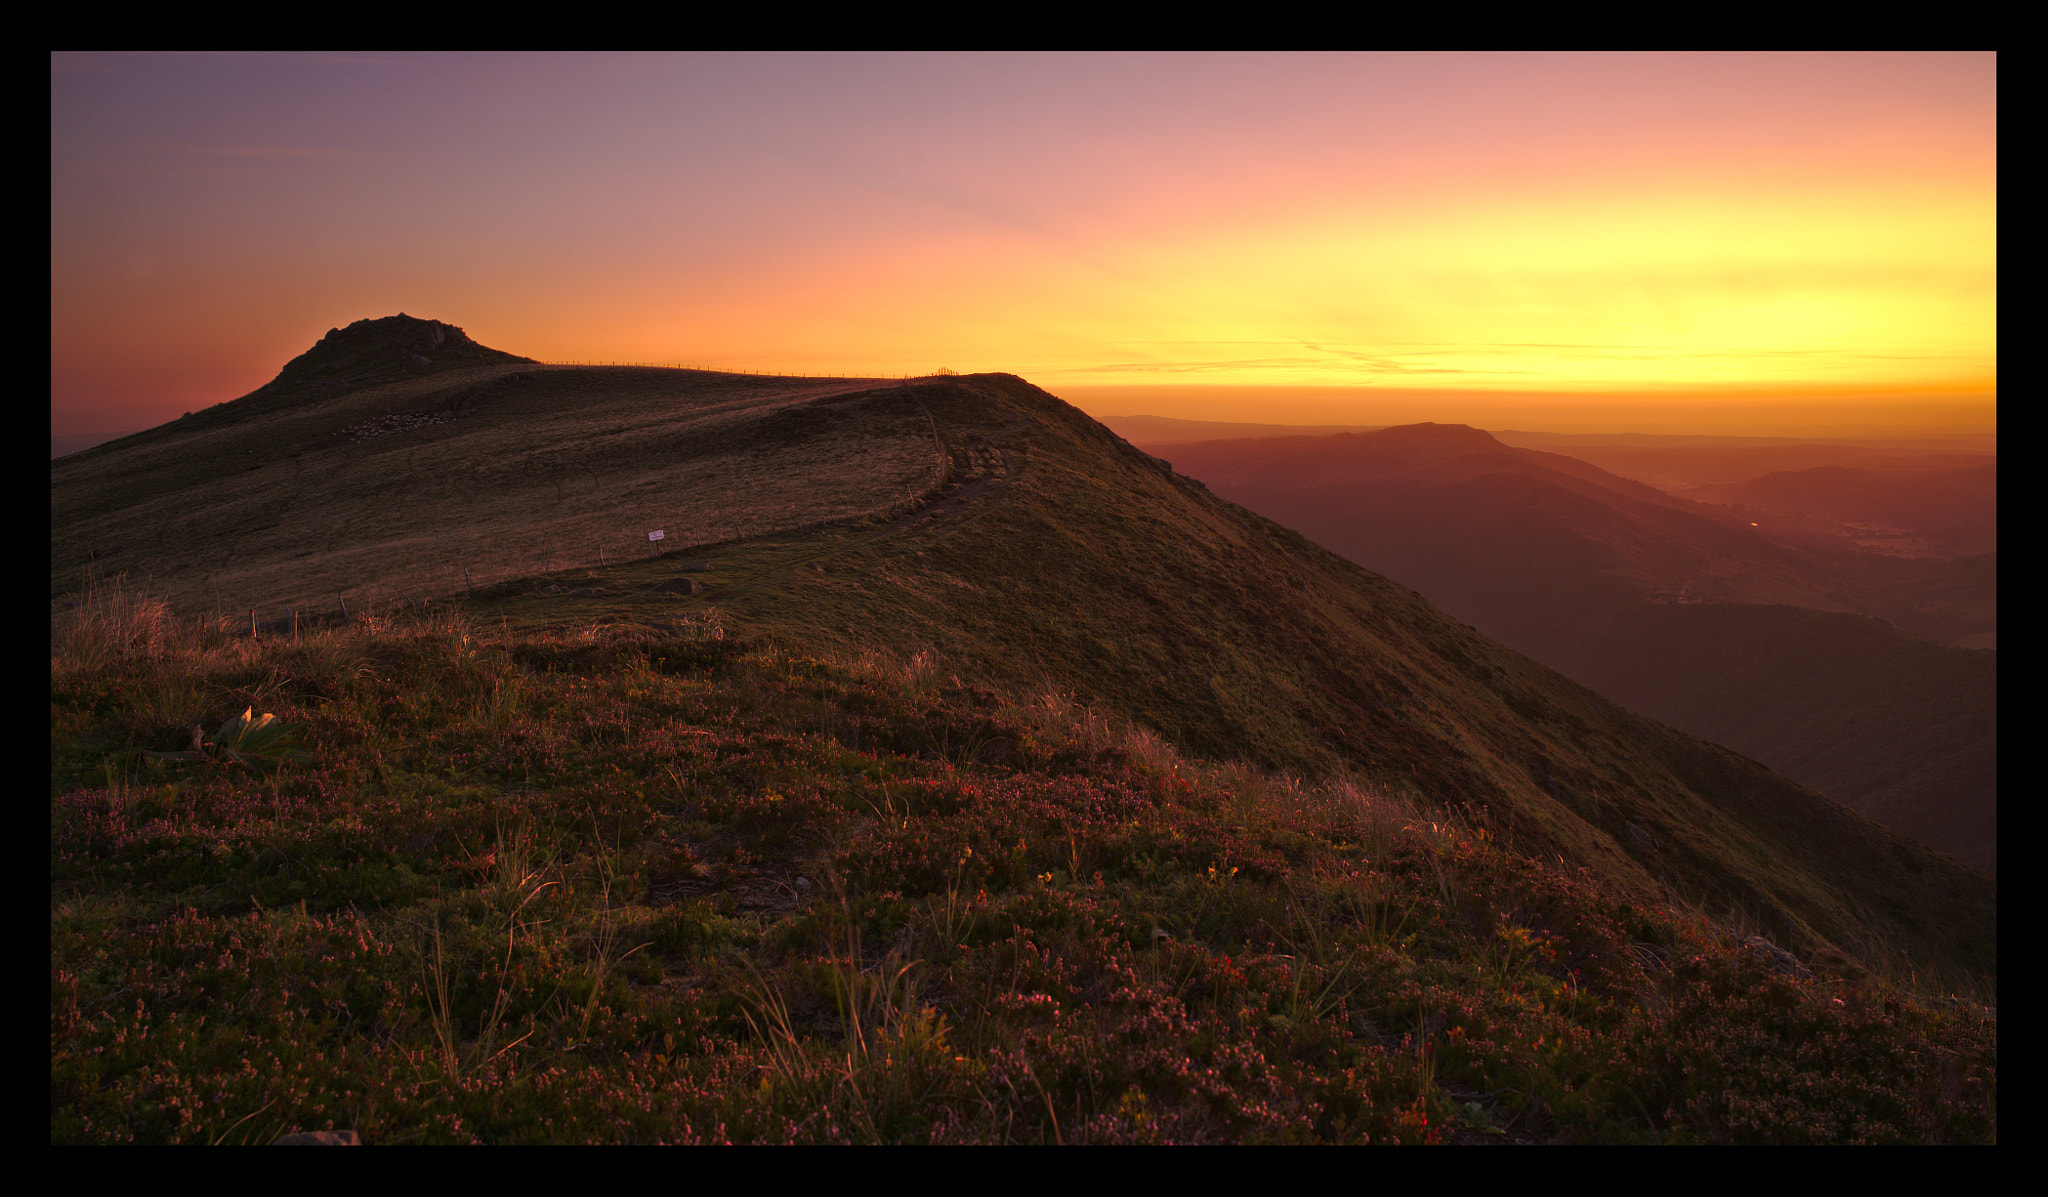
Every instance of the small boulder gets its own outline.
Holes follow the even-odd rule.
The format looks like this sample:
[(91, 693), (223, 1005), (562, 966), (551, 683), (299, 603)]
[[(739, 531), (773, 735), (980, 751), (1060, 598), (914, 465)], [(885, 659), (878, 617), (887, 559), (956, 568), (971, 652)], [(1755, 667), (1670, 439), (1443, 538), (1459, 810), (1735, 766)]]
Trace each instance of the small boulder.
[(703, 585), (693, 579), (679, 578), (659, 582), (651, 589), (656, 593), (694, 595), (702, 592)]

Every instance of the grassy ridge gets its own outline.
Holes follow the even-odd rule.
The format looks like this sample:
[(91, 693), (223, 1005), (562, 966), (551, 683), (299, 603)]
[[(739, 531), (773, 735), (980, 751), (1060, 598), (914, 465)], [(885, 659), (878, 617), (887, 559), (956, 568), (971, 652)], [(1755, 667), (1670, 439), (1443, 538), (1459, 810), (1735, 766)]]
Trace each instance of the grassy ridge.
[[(1486, 829), (1356, 783), (1307, 784), (1242, 765), (1206, 763), (1054, 691), (1014, 695), (956, 683), (938, 658), (820, 657), (722, 638), (710, 616), (555, 631), (493, 629), (444, 615), (253, 642), (110, 597), (57, 629), (52, 678), (52, 1142), (266, 1142), (290, 1130), (350, 1129), (367, 1142), (1984, 1142), (1996, 1140), (1996, 1017), (1975, 1004), (1913, 996), (1849, 965), (1801, 979), (1694, 912), (1634, 901), (1594, 873), (1520, 855)], [(143, 756), (250, 704), (298, 724), (315, 762), (271, 772), (154, 762)]]
[[(646, 554), (649, 532), (660, 528), (681, 541), (751, 536), (807, 523), (885, 512), (913, 500), (934, 483), (935, 461), (927, 417), (886, 388), (857, 403), (813, 403), (849, 385), (653, 369), (587, 369), (503, 364), (457, 368), (309, 402), (271, 405), (247, 418), (186, 421), (52, 463), (52, 595), (66, 598), (88, 569), (127, 574), (185, 613), (257, 609), (266, 620), (295, 609), (333, 611), (344, 601), (360, 609), (543, 572), (554, 565)], [(442, 421), (359, 439), (361, 431), (398, 416)]]
[[(728, 506), (752, 534), (502, 583), (415, 612), (254, 642), (170, 602), (88, 593), (52, 620), (53, 1140), (241, 1141), (332, 1123), (379, 1141), (1984, 1141), (1995, 1137), (1995, 905), (1988, 878), (1851, 816), (1736, 755), (1647, 722), (1445, 618), (1416, 596), (1204, 491), (1021, 379), (979, 376), (894, 385), (728, 379), (695, 391), (704, 465), (735, 471), (765, 452), (814, 452), (816, 466)], [(463, 420), (392, 441), (509, 450), (536, 427), (642, 410), (616, 444), (672, 432), (685, 371), (520, 371)], [(155, 759), (248, 707), (302, 724), (313, 763), (253, 774)], [(631, 479), (601, 428), (580, 423), (561, 449), (591, 463), (591, 511), (618, 509)], [(877, 502), (821, 522), (805, 496), (867, 486)], [(710, 561), (703, 594), (657, 593), (684, 557)], [(905, 472), (824, 469), (864, 443)], [(509, 510), (538, 488), (506, 478), (479, 491)], [(1777, 972), (1758, 934), (1805, 960), (1803, 976)], [(257, 422), (314, 416), (285, 403)]]
[[(717, 570), (750, 571), (763, 553), (791, 563), (828, 559), (825, 572), (786, 569), (770, 583), (714, 589), (706, 597), (742, 635), (776, 637), (808, 651), (937, 650), (969, 676), (1024, 690), (1047, 682), (1212, 759), (1241, 759), (1315, 778), (1346, 770), (1381, 789), (1454, 804), (1531, 852), (1563, 857), (1646, 894), (1672, 893), (1717, 910), (1735, 910), (1796, 951), (1845, 950), (1860, 957), (1902, 956), (1956, 976), (1996, 977), (1995, 891), (1988, 877), (1842, 810), (1744, 758), (1639, 717), (1449, 620), (1418, 597), (1190, 484), (1043, 392), (1005, 376), (981, 376), (918, 389), (951, 446), (1004, 445), (1008, 473), (992, 497), (877, 540), (867, 528), (718, 553)], [(477, 607), (491, 619), (541, 620), (560, 608), (534, 596)], [(671, 567), (656, 563), (613, 571), (617, 590), (638, 591)]]

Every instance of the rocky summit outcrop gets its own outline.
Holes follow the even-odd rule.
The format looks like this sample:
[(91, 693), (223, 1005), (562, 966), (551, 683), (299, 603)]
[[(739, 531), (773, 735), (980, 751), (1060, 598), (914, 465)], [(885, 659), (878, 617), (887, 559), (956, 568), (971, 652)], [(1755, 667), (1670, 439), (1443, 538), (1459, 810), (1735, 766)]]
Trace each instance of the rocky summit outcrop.
[(533, 360), (483, 346), (468, 337), (462, 328), (441, 321), (419, 319), (402, 313), (391, 317), (358, 320), (343, 328), (332, 329), (307, 351), (287, 363), (271, 386), (286, 385), (320, 379), (331, 379), (355, 386), (412, 376), (439, 367), (500, 362), (519, 363)]
[(241, 398), (186, 417), (181, 425), (197, 420), (200, 424), (319, 401), (369, 386), (396, 382), (459, 367), (503, 363), (534, 363), (532, 359), (485, 347), (470, 338), (460, 327), (440, 321), (400, 315), (362, 320), (329, 331), (307, 351), (288, 361), (274, 380)]

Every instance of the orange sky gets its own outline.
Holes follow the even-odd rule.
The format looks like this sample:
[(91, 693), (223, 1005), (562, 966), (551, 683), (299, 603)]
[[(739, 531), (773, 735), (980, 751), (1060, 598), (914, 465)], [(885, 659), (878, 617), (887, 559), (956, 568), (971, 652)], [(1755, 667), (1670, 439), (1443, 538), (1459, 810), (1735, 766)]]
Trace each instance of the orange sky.
[(252, 390), (334, 325), (400, 312), (457, 323), (486, 345), (549, 360), (622, 360), (809, 373), (1015, 372), (1095, 413), (1365, 425), (1425, 419), (1568, 431), (1814, 431), (1829, 424), (1985, 431), (1995, 423), (1996, 56), (1968, 53), (1808, 55), (52, 55), (52, 432), (141, 428)]

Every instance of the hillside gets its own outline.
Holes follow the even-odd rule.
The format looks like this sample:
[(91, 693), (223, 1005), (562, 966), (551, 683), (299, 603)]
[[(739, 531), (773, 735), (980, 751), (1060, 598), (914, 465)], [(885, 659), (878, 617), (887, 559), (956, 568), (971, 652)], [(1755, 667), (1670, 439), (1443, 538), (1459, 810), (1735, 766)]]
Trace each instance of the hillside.
[[(1995, 1143), (1998, 1021), (1974, 984), (1960, 1000), (1898, 958), (1871, 974), (1836, 954), (1796, 961), (1734, 916), (1627, 900), (1592, 872), (1529, 856), (1453, 813), (1341, 780), (1314, 783), (1196, 759), (1048, 689), (1014, 697), (955, 682), (932, 656), (823, 658), (721, 636), (717, 616), (519, 632), (433, 611), (253, 640), (102, 592), (52, 643), (51, 1143), (1750, 1143)], [(180, 717), (253, 701), (289, 721), (283, 738), (216, 732), (250, 763), (145, 755), (137, 746), (187, 744)]]
[[(402, 316), (358, 322), (325, 338), (258, 392), (143, 433), (52, 462), (52, 597), (75, 590), (87, 567), (147, 583), (180, 611), (260, 609), (266, 619), (300, 609), (363, 609), (580, 561), (647, 551), (649, 531), (663, 530), (679, 542), (756, 534), (792, 523), (845, 518), (911, 501), (933, 483), (936, 466), (928, 420), (913, 404), (811, 405), (847, 384), (679, 371), (543, 366), (468, 342), (449, 326)], [(776, 494), (802, 495), (801, 504), (776, 502)]]
[[(745, 539), (828, 521), (797, 549), (824, 570), (797, 569), (705, 594), (743, 635), (773, 633), (816, 648), (932, 650), (1006, 686), (1050, 683), (1157, 730), (1191, 753), (1310, 773), (1353, 768), (1386, 786), (1471, 808), (1540, 852), (1560, 853), (1629, 886), (1652, 889), (1661, 875), (1691, 900), (1751, 910), (1761, 926), (1802, 948), (1869, 938), (1868, 913), (1945, 911), (1945, 927), (1899, 927), (1909, 942), (1989, 972), (1992, 944), (1950, 931), (1987, 926), (1989, 888), (1964, 882), (1924, 903), (1885, 836), (1748, 761), (1638, 717), (1446, 618), (1419, 596), (1210, 494), (1051, 396), (1007, 375), (870, 385), (614, 369), (555, 370), (506, 364), (457, 370), (344, 395), (273, 393), (244, 417), (125, 449), (109, 445), (53, 465), (53, 592), (64, 589), (90, 543), (136, 578), (154, 573), (174, 609), (205, 610), (201, 576), (267, 614), (354, 586), (358, 610), (415, 586), (420, 566), (519, 542), (527, 555), (594, 556), (651, 524), (695, 541), (721, 522)], [(432, 401), (457, 419), (360, 441), (342, 435), (371, 409)], [(531, 595), (482, 607), (496, 618), (547, 618), (560, 609)], [(947, 484), (956, 495), (891, 528), (907, 502)], [(527, 466), (542, 451), (566, 463), (559, 473)], [(714, 559), (721, 582), (745, 564)], [(149, 544), (145, 527), (181, 530)], [(441, 592), (463, 585), (444, 566)]]
[[(510, 1102), (492, 1032), (507, 1010), (556, 1011), (533, 983), (450, 997), (439, 937), (506, 979), (545, 908), (594, 937), (531, 950), (602, 962), (548, 1048), (504, 1057), (584, 1075), (576, 1041), (630, 1072), (660, 1058), (726, 1068), (685, 1041), (736, 1034), (777, 1059), (762, 1084), (805, 1111), (819, 1008), (903, 1014), (885, 1036), (911, 1054), (971, 1040), (958, 1074), (919, 1054), (916, 1076), (983, 1113), (968, 1138), (1001, 1137), (1019, 1115), (997, 1083), (1045, 1084), (1046, 1138), (1356, 1138), (1330, 1102), (1273, 1080), (1272, 1101), (1322, 1114), (1217, 1113), (1205, 1085), (1125, 1070), (1132, 1093), (1089, 1094), (1081, 1056), (1024, 1082), (1034, 1053), (1106, 1050), (1045, 1040), (1030, 1016), (969, 993), (1043, 994), (1119, 1043), (1132, 992), (1169, 1025), (1186, 1001), (1189, 1052), (1218, 1063), (1243, 1101), (1247, 1052), (1298, 1053), (1308, 1076), (1379, 1067), (1336, 1041), (1403, 1042), (1347, 977), (1381, 974), (1340, 944), (1373, 925), (1306, 914), (1346, 899), (1345, 869), (1416, 845), (1400, 891), (1420, 919), (1374, 949), (1423, 968), (1422, 927), (1446, 959), (1505, 964), (1515, 987), (1553, 935), (1647, 935), (1645, 956), (1611, 943), (1602, 961), (1700, 960), (1728, 1000), (1748, 982), (1736, 948), (1684, 947), (1700, 914), (1831, 969), (1916, 993), (1996, 991), (1996, 895), (1990, 879), (1723, 749), (1650, 721), (1485, 638), (1405, 589), (1213, 494), (1045, 392), (1006, 374), (879, 383), (496, 363), (332, 394), (282, 388), (241, 415), (157, 431), (53, 464), (53, 881), (66, 894), (52, 1042), (120, 1033), (104, 943), (82, 929), (132, 909), (143, 938), (224, 935), (237, 919), (319, 938), (339, 900), (435, 927), (421, 1007), (442, 1030), (446, 1075)], [(301, 781), (182, 780), (141, 751), (171, 752), (249, 702), (307, 723), (315, 760)], [(1232, 955), (1310, 959), (1309, 935), (1333, 945), (1304, 1004), (1249, 1016), (1260, 1030), (1217, 1047)], [(599, 1000), (623, 945), (590, 895), (617, 892), (659, 933), (629, 998)], [(1744, 1139), (1751, 1120), (1672, 1084), (1672, 1107), (1627, 1134)], [(88, 625), (106, 605), (71, 580), (105, 560), (168, 599), (159, 617)], [(509, 565), (466, 581), (418, 545), (459, 528), (476, 545), (554, 557), (551, 574)], [(1449, 1113), (1426, 1080), (1401, 1123), (1386, 1091), (1364, 1100), (1376, 1137), (1402, 1137)], [(1572, 1043), (1629, 1008), (1680, 1009), (1616, 972), (1611, 995), (1573, 1015)], [(234, 580), (226, 617), (193, 648), (161, 628), (214, 602), (189, 573)], [(62, 1105), (81, 1139), (111, 1080), (83, 1053)], [(704, 954), (734, 944), (799, 998), (779, 1008)], [(1407, 829), (1373, 840), (1315, 813), (1361, 794)], [(224, 638), (246, 606), (272, 616), (302, 602), (299, 640)], [(1264, 912), (1212, 926), (1209, 899), (1241, 873)], [(928, 1005), (886, 986), (915, 952), (937, 964)], [(704, 1110), (757, 1083), (760, 1055), (727, 1082), (703, 1078)], [(907, 1074), (854, 1056), (830, 1091)], [(1557, 964), (1538, 1002), (1572, 1002), (1582, 963)], [(388, 623), (407, 591), (430, 599), (423, 632)], [(448, 416), (354, 439), (363, 420), (425, 411)], [(1420, 1009), (1406, 1042), (1449, 1047), (1445, 1021)], [(1523, 875), (1572, 896), (1478, 897)], [(1541, 1118), (1605, 1128), (1611, 1115), (1567, 1115), (1566, 1080)], [(828, 875), (868, 877), (863, 896), (818, 901)], [(877, 662), (907, 662), (913, 693), (873, 680)], [(323, 632), (327, 594), (347, 595), (354, 623)], [(1792, 988), (1788, 1008), (1830, 1017), (1825, 994)], [(751, 1137), (835, 1136), (768, 1120)], [(1196, 989), (1163, 979), (1184, 949)], [(1815, 1135), (1887, 1138), (1876, 1121)], [(208, 812), (189, 827), (162, 813), (196, 801)], [(518, 468), (545, 445), (565, 469)], [(364, 945), (417, 935), (378, 923)], [(1463, 1086), (1497, 1063), (1455, 1066)], [(533, 1122), (493, 1136), (549, 1138)], [(1431, 870), (1460, 851), (1483, 863)]]
[(1346, 557), (1408, 584), (1494, 639), (1545, 662), (1633, 709), (1748, 755), (1885, 823), (1988, 870), (1996, 866), (1995, 654), (1934, 643), (1886, 621), (1925, 625), (1976, 584), (1960, 563), (1939, 567), (1808, 550), (1750, 525), (1774, 519), (1758, 511), (1702, 506), (1565, 456), (1504, 445), (1484, 432), (1459, 426), (1418, 425), (1361, 434), (1161, 446), (1178, 468)]

